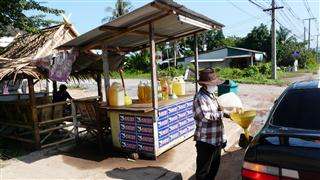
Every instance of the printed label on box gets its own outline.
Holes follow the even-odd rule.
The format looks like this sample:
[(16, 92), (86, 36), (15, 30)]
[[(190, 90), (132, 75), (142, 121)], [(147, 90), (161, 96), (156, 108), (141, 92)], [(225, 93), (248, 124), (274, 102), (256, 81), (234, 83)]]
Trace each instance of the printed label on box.
[(141, 126), (137, 125), (137, 133), (141, 133), (153, 135), (153, 127), (151, 127)]
[(136, 123), (139, 124), (143, 124), (152, 126), (153, 124), (153, 118), (151, 117), (145, 117), (137, 116), (136, 119)]
[(169, 118), (169, 123), (172, 124), (176, 123), (178, 119), (178, 116), (174, 115), (170, 117)]
[(136, 123), (135, 122), (135, 117), (134, 116), (124, 115), (120, 114), (119, 117), (120, 122)]
[(163, 119), (165, 120), (158, 121), (158, 129), (160, 129), (167, 126), (169, 123), (169, 119)]
[(186, 112), (182, 112), (178, 114), (178, 118), (181, 119), (185, 118), (187, 115), (187, 113)]
[(136, 126), (134, 125), (132, 125), (120, 123), (120, 129), (121, 131), (125, 131), (136, 132)]
[(144, 142), (150, 144), (152, 144), (152, 146), (154, 142), (154, 138), (152, 136), (138, 135), (137, 134), (137, 138), (138, 142)]
[(173, 131), (177, 130), (179, 128), (179, 124), (173, 124), (175, 125), (171, 125), (169, 126), (170, 132), (171, 133)]
[(177, 107), (176, 106), (172, 106), (168, 108), (169, 115), (175, 114), (177, 111)]
[(179, 110), (183, 110), (186, 109), (187, 105), (186, 103), (182, 103), (182, 104), (177, 105), (177, 109)]
[(188, 120), (186, 119), (179, 122), (179, 127), (182, 127), (188, 124)]
[(165, 128), (167, 129), (159, 130), (158, 129), (158, 134), (159, 138), (161, 138), (169, 134), (169, 128)]
[(180, 137), (179, 135), (179, 131), (176, 132), (170, 135), (170, 141), (172, 141)]
[(127, 140), (132, 142), (136, 142), (136, 135), (134, 134), (122, 132), (120, 134), (120, 139), (123, 140)]
[(164, 116), (167, 116), (168, 115), (168, 111), (167, 108), (163, 108), (165, 109), (160, 109), (159, 112), (159, 116), (160, 118)]
[(189, 117), (188, 119), (187, 117), (187, 123), (191, 123), (195, 121), (193, 117)]
[(154, 147), (152, 146), (150, 146), (142, 144), (138, 144), (137, 149), (139, 150), (137, 151), (144, 152), (153, 153), (154, 151)]
[(121, 147), (124, 149), (135, 150), (137, 150), (137, 144), (136, 143), (126, 142), (122, 141), (121, 143)]
[(181, 136), (189, 132), (190, 132), (188, 128), (189, 127), (186, 127), (184, 128), (180, 130), (179, 129), (180, 136)]
[(159, 139), (159, 147), (162, 147), (168, 144), (169, 144), (170, 140), (170, 137), (168, 136), (162, 139)]

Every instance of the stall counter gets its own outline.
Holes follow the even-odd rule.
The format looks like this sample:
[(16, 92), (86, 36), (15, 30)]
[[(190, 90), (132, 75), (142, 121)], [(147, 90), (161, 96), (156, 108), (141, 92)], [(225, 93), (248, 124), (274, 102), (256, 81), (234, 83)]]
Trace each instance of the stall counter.
[(135, 152), (150, 155), (156, 157), (171, 148), (194, 135), (195, 123), (192, 114), (193, 95), (187, 95), (174, 99), (159, 101), (159, 106), (158, 117), (154, 118), (152, 106), (151, 104), (143, 104), (135, 103), (129, 106), (113, 107), (105, 107), (108, 111), (110, 116), (113, 146), (124, 151), (131, 152)]

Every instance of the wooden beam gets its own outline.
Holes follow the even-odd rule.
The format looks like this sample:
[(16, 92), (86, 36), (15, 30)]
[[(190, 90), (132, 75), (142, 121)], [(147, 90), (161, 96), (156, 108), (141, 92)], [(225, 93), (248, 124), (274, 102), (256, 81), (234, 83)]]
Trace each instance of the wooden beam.
[(154, 121), (157, 121), (158, 115), (158, 93), (157, 88), (158, 90), (157, 83), (157, 68), (155, 51), (155, 47), (154, 30), (154, 25), (155, 24), (151, 23), (149, 25), (149, 36), (150, 52), (151, 70), (152, 70), (151, 75), (152, 97), (152, 103), (154, 115)]
[[(128, 28), (119, 27), (109, 26), (106, 25), (104, 26), (99, 27), (99, 30), (104, 31), (109, 31), (120, 32), (118, 33), (126, 31)], [(130, 34), (134, 34), (146, 36), (149, 36), (149, 33), (145, 31), (139, 30), (135, 30), (131, 32), (130, 33)], [(155, 33), (153, 34), (157, 37), (164, 38), (169, 38), (171, 37), (166, 35)]]
[[(195, 34), (196, 33), (200, 33), (208, 30), (203, 29), (199, 30), (197, 30), (199, 29), (191, 31), (190, 32), (184, 33), (178, 36), (174, 36), (174, 37), (163, 39), (156, 41), (156, 44), (159, 44), (164, 42), (168, 42), (174, 40), (180, 39), (181, 38), (190, 36)], [(150, 45), (148, 44), (144, 44), (146, 45), (135, 46), (137, 47), (132, 48), (132, 52), (133, 52), (144, 49), (150, 47)]]
[(108, 90), (110, 86), (109, 68), (108, 53), (107, 46), (105, 42), (102, 45), (102, 53), (103, 67), (104, 83), (105, 99), (108, 106)]
[(194, 37), (194, 49), (195, 63), (194, 61), (195, 65), (195, 82), (196, 80), (195, 86), (196, 90), (195, 88), (196, 91), (195, 92), (197, 93), (199, 89), (199, 86), (197, 82), (199, 79), (199, 69), (198, 65), (199, 67), (198, 60), (199, 57), (198, 52), (198, 44), (197, 35), (195, 32)]
[(95, 47), (101, 43), (103, 41), (105, 43), (109, 42), (120, 36), (126, 35), (127, 34), (142, 27), (154, 22), (170, 15), (170, 13), (165, 13), (167, 14), (159, 13), (161, 14), (155, 17), (142, 22), (132, 26), (128, 27), (127, 30), (117, 33), (111, 36), (106, 38), (104, 37), (95, 41), (92, 43), (84, 47), (84, 49), (89, 50)]

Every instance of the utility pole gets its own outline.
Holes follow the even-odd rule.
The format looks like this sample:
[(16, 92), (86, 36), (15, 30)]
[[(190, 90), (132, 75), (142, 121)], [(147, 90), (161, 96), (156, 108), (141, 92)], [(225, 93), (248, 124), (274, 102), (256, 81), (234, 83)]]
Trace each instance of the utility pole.
[(272, 79), (276, 80), (277, 78), (277, 68), (276, 51), (276, 15), (275, 10), (283, 8), (283, 6), (281, 7), (276, 7), (275, 4), (275, 0), (272, 0), (272, 7), (268, 9), (264, 9), (263, 11), (272, 11)]
[(308, 36), (308, 49), (310, 49), (310, 44), (311, 36), (310, 32), (311, 34), (311, 20), (317, 19), (315, 18), (308, 18), (306, 19), (302, 19), (304, 20), (308, 20), (309, 22)]
[(320, 34), (317, 35), (316, 48), (316, 59), (317, 63), (320, 63), (318, 57), (319, 59), (319, 45), (318, 47), (319, 42), (318, 42)]
[(305, 44), (306, 40), (306, 27), (304, 25), (304, 41), (303, 41)]

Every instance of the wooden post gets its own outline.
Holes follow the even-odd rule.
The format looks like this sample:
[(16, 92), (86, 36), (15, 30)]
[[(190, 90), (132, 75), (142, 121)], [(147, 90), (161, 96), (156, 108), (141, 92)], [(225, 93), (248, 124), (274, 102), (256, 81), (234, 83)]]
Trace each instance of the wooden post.
[(197, 93), (199, 89), (199, 86), (197, 82), (199, 79), (199, 73), (198, 60), (199, 56), (198, 55), (198, 46), (197, 35), (195, 32), (194, 37), (194, 53), (195, 59), (194, 57), (195, 61), (194, 60), (195, 64), (195, 76), (196, 84), (195, 82), (196, 86), (195, 84), (196, 91), (195, 92)]
[(102, 46), (102, 53), (103, 67), (104, 83), (104, 87), (106, 102), (108, 105), (108, 90), (110, 86), (109, 68), (108, 55), (107, 47), (106, 43), (103, 43)]
[(57, 88), (58, 90), (57, 86), (57, 82), (55, 81), (54, 80), (52, 86), (53, 84), (53, 93), (57, 92), (58, 91)]
[(74, 102), (72, 99), (71, 105), (71, 109), (73, 121), (74, 128), (75, 140), (78, 145), (79, 142), (79, 137), (78, 128), (78, 124), (76, 112), (76, 107)]
[(177, 67), (177, 44), (175, 40), (173, 45), (174, 51), (173, 50), (174, 54), (174, 58), (173, 56), (174, 60), (174, 65), (176, 69)]
[(103, 99), (102, 82), (101, 84), (101, 74), (97, 74), (96, 82), (97, 81), (98, 96), (100, 96), (99, 100), (102, 101)]
[(33, 122), (33, 126), (34, 142), (36, 150), (41, 148), (40, 139), (40, 134), (38, 118), (37, 114), (36, 103), (34, 88), (33, 80), (32, 78), (28, 78), (28, 83), (29, 95), (29, 99), (31, 110), (31, 117)]
[(154, 121), (156, 121), (158, 117), (158, 95), (157, 88), (158, 90), (157, 83), (157, 69), (155, 52), (155, 48), (154, 29), (154, 24), (150, 23), (149, 26), (149, 40), (150, 48), (150, 52), (151, 70), (152, 68), (151, 76), (152, 94), (152, 103), (154, 114)]

